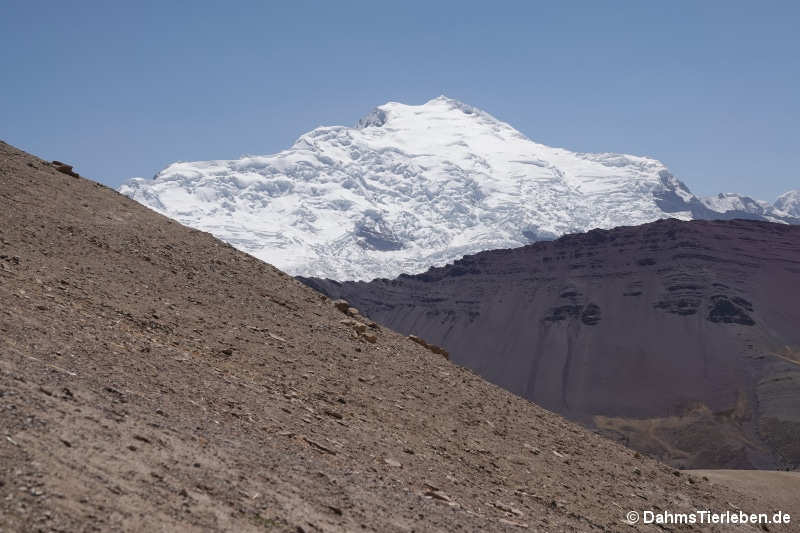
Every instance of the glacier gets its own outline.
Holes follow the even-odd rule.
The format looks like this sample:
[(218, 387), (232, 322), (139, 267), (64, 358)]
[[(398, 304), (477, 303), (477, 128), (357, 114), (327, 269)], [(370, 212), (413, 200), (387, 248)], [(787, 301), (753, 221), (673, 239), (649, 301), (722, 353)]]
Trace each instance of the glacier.
[(798, 196), (788, 196), (784, 210), (747, 199), (762, 209), (757, 214), (750, 203), (730, 198), (698, 198), (660, 162), (648, 157), (610, 153), (580, 153), (536, 143), (506, 123), (481, 110), (442, 95), (419, 106), (390, 102), (376, 108), (352, 126), (319, 127), (301, 136), (289, 149), (273, 155), (243, 157), (239, 159), (172, 163), (152, 179), (131, 178), (118, 191), (151, 208), (186, 225), (210, 233), (236, 247), (291, 274), (343, 280), (368, 280), (421, 272), (483, 250), (515, 247), (569, 233), (643, 223), (670, 216), (681, 219), (755, 217), (796, 223)]

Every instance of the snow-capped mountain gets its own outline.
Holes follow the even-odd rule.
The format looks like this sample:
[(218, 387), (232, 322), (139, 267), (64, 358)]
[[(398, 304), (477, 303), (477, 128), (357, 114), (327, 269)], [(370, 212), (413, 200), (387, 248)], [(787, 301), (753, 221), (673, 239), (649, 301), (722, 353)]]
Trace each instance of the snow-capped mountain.
[(800, 219), (800, 189), (789, 191), (779, 196), (774, 205), (774, 207), (786, 215)]
[(740, 217), (747, 218), (746, 214), (776, 222), (798, 222), (792, 219), (800, 217), (800, 191), (790, 191), (780, 196), (773, 205), (772, 204), (735, 193), (720, 193), (716, 196), (706, 197), (701, 200), (704, 205), (714, 212), (723, 214), (735, 213)]
[[(606, 153), (578, 153), (539, 144), (487, 113), (443, 96), (417, 106), (391, 102), (375, 109), (352, 127), (320, 127), (300, 137), (290, 149), (270, 156), (247, 156), (242, 159), (171, 164), (152, 179), (132, 178), (119, 189), (122, 193), (187, 225), (207, 231), (249, 253), (295, 275), (361, 280), (419, 272), (481, 250), (514, 247), (572, 232), (644, 223), (662, 218), (710, 218), (721, 213), (692, 194), (660, 161), (645, 157)], [(738, 212), (728, 210), (725, 219)]]
[(738, 211), (758, 215), (762, 215), (772, 207), (767, 202), (755, 200), (749, 197), (741, 195), (737, 193), (719, 193), (718, 195), (704, 198), (701, 200), (707, 207), (713, 211), (724, 213), (730, 211)]

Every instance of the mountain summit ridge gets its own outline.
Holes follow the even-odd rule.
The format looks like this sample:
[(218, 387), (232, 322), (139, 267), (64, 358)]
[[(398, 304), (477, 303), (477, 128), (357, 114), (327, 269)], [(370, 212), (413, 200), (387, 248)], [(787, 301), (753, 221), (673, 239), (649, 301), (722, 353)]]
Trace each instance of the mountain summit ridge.
[(419, 272), (483, 250), (514, 247), (579, 231), (644, 223), (663, 218), (758, 218), (794, 222), (791, 214), (765, 207), (760, 213), (734, 210), (719, 212), (697, 197), (656, 158), (613, 153), (581, 153), (537, 143), (487, 112), (441, 95), (419, 106), (390, 102), (374, 108), (353, 126), (321, 126), (303, 135), (288, 149), (270, 156), (246, 156), (236, 160), (173, 163), (149, 180), (134, 177), (120, 187), (120, 192), (180, 222), (208, 232), (295, 275), (362, 280)]

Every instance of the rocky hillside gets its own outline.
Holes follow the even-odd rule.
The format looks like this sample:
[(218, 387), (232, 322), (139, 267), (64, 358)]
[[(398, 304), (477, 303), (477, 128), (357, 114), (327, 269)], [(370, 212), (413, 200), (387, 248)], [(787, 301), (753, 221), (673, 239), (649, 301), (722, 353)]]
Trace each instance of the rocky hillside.
[(698, 468), (796, 468), (800, 461), (800, 288), (800, 227), (756, 221), (691, 221), (666, 220), (639, 226), (592, 231), (516, 249), (481, 253), (420, 275), (363, 283), (305, 280), (333, 297), (344, 297), (372, 318), (447, 349), (454, 360), (507, 389), (676, 466)]

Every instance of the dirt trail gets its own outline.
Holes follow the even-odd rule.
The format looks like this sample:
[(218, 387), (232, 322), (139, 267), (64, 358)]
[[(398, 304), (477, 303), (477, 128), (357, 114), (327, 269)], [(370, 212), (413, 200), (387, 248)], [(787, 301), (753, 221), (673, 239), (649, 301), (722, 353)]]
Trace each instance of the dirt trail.
[(655, 531), (654, 526), (624, 524), (626, 510), (761, 509), (765, 503), (642, 457), (503, 390), (391, 331), (368, 329), (375, 342), (354, 328), (331, 302), (288, 276), (200, 232), (183, 227), (94, 182), (60, 173), (47, 163), (0, 142), (0, 488), (0, 531), (14, 531), (573, 531)]

